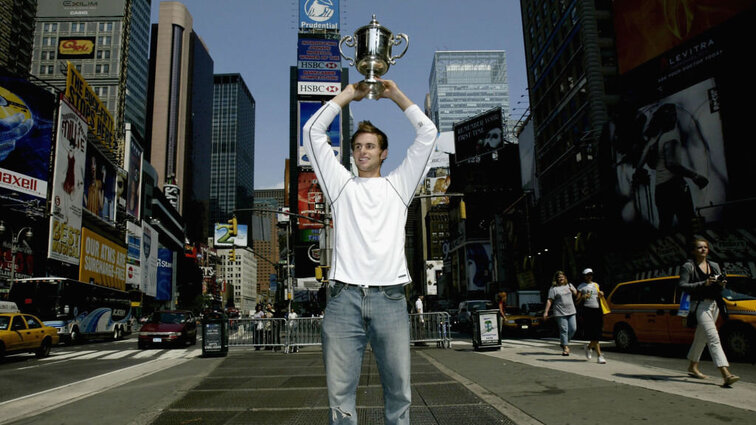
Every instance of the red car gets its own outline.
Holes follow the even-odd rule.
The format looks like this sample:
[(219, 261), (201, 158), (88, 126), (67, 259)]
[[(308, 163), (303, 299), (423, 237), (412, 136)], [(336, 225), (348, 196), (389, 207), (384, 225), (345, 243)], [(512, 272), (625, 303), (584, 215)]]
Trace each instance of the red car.
[(138, 349), (145, 349), (150, 346), (170, 345), (182, 346), (188, 344), (195, 345), (197, 341), (197, 326), (196, 319), (192, 312), (181, 310), (174, 310), (170, 311), (161, 311), (155, 312), (147, 323), (143, 324), (138, 334)]

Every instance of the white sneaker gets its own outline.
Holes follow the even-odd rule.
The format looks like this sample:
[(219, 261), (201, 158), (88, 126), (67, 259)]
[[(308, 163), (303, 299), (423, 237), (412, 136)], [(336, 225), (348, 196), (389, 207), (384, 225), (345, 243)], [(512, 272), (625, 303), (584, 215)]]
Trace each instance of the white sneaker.
[(584, 344), (584, 349), (585, 355), (588, 360), (592, 359), (592, 351), (587, 344), (585, 346)]
[(606, 364), (606, 361), (603, 355), (600, 355), (597, 360), (597, 363), (600, 364)]

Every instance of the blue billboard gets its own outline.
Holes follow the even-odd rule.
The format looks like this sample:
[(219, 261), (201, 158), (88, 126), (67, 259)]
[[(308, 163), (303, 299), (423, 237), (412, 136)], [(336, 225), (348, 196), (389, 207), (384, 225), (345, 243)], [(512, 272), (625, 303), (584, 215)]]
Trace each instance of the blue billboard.
[(172, 266), (173, 252), (169, 249), (160, 247), (158, 250), (157, 286), (155, 299), (157, 300), (164, 301), (171, 300), (172, 290)]
[(299, 0), (299, 30), (339, 30), (339, 20), (340, 16), (339, 9), (339, 0)]

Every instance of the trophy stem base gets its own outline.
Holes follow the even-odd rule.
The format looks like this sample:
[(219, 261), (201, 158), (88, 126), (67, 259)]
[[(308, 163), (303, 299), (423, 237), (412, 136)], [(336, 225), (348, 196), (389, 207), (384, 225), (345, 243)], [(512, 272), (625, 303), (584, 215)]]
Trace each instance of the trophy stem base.
[(360, 88), (368, 87), (368, 94), (365, 96), (369, 99), (377, 100), (385, 89), (384, 85), (378, 81), (374, 81), (364, 80), (359, 83)]

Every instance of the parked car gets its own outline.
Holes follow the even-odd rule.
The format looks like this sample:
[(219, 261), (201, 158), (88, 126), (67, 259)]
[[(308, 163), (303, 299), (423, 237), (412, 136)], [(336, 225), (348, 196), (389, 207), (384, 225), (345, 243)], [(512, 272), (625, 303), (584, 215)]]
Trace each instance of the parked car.
[(158, 311), (154, 313), (149, 321), (143, 324), (138, 334), (138, 349), (145, 349), (150, 346), (161, 345), (174, 345), (174, 346), (190, 344), (195, 345), (197, 341), (197, 323), (195, 317), (191, 311), (177, 310), (171, 310), (169, 311)]
[(528, 314), (524, 312), (518, 307), (508, 306), (506, 309), (507, 318), (503, 321), (502, 332), (512, 335), (532, 335), (539, 331), (544, 320), (541, 316), (536, 316), (536, 312)]
[[(686, 327), (683, 322), (683, 318), (677, 315), (682, 290), (677, 287), (679, 276), (671, 276), (626, 282), (618, 284), (607, 298), (611, 312), (604, 316), (603, 336), (614, 339), (618, 349), (630, 351), (639, 343), (665, 343), (688, 344), (692, 342), (695, 330)], [(756, 317), (753, 313), (756, 309), (756, 282), (751, 278), (741, 275), (728, 275), (726, 288), (722, 292), (723, 299), (730, 316), (726, 320), (721, 313), (717, 323), (724, 350), (731, 359), (742, 359), (753, 358), (756, 354)]]
[(13, 313), (4, 313), (0, 315), (0, 358), (7, 354), (13, 354), (26, 352), (35, 353), (37, 357), (41, 358), (49, 356), (51, 347), (59, 343), (59, 338), (56, 328), (45, 326), (42, 321), (35, 316), (29, 314)]
[(466, 300), (459, 303), (456, 316), (452, 325), (461, 331), (470, 332), (472, 331), (472, 313), (479, 310), (495, 309), (494, 302), (487, 300)]

